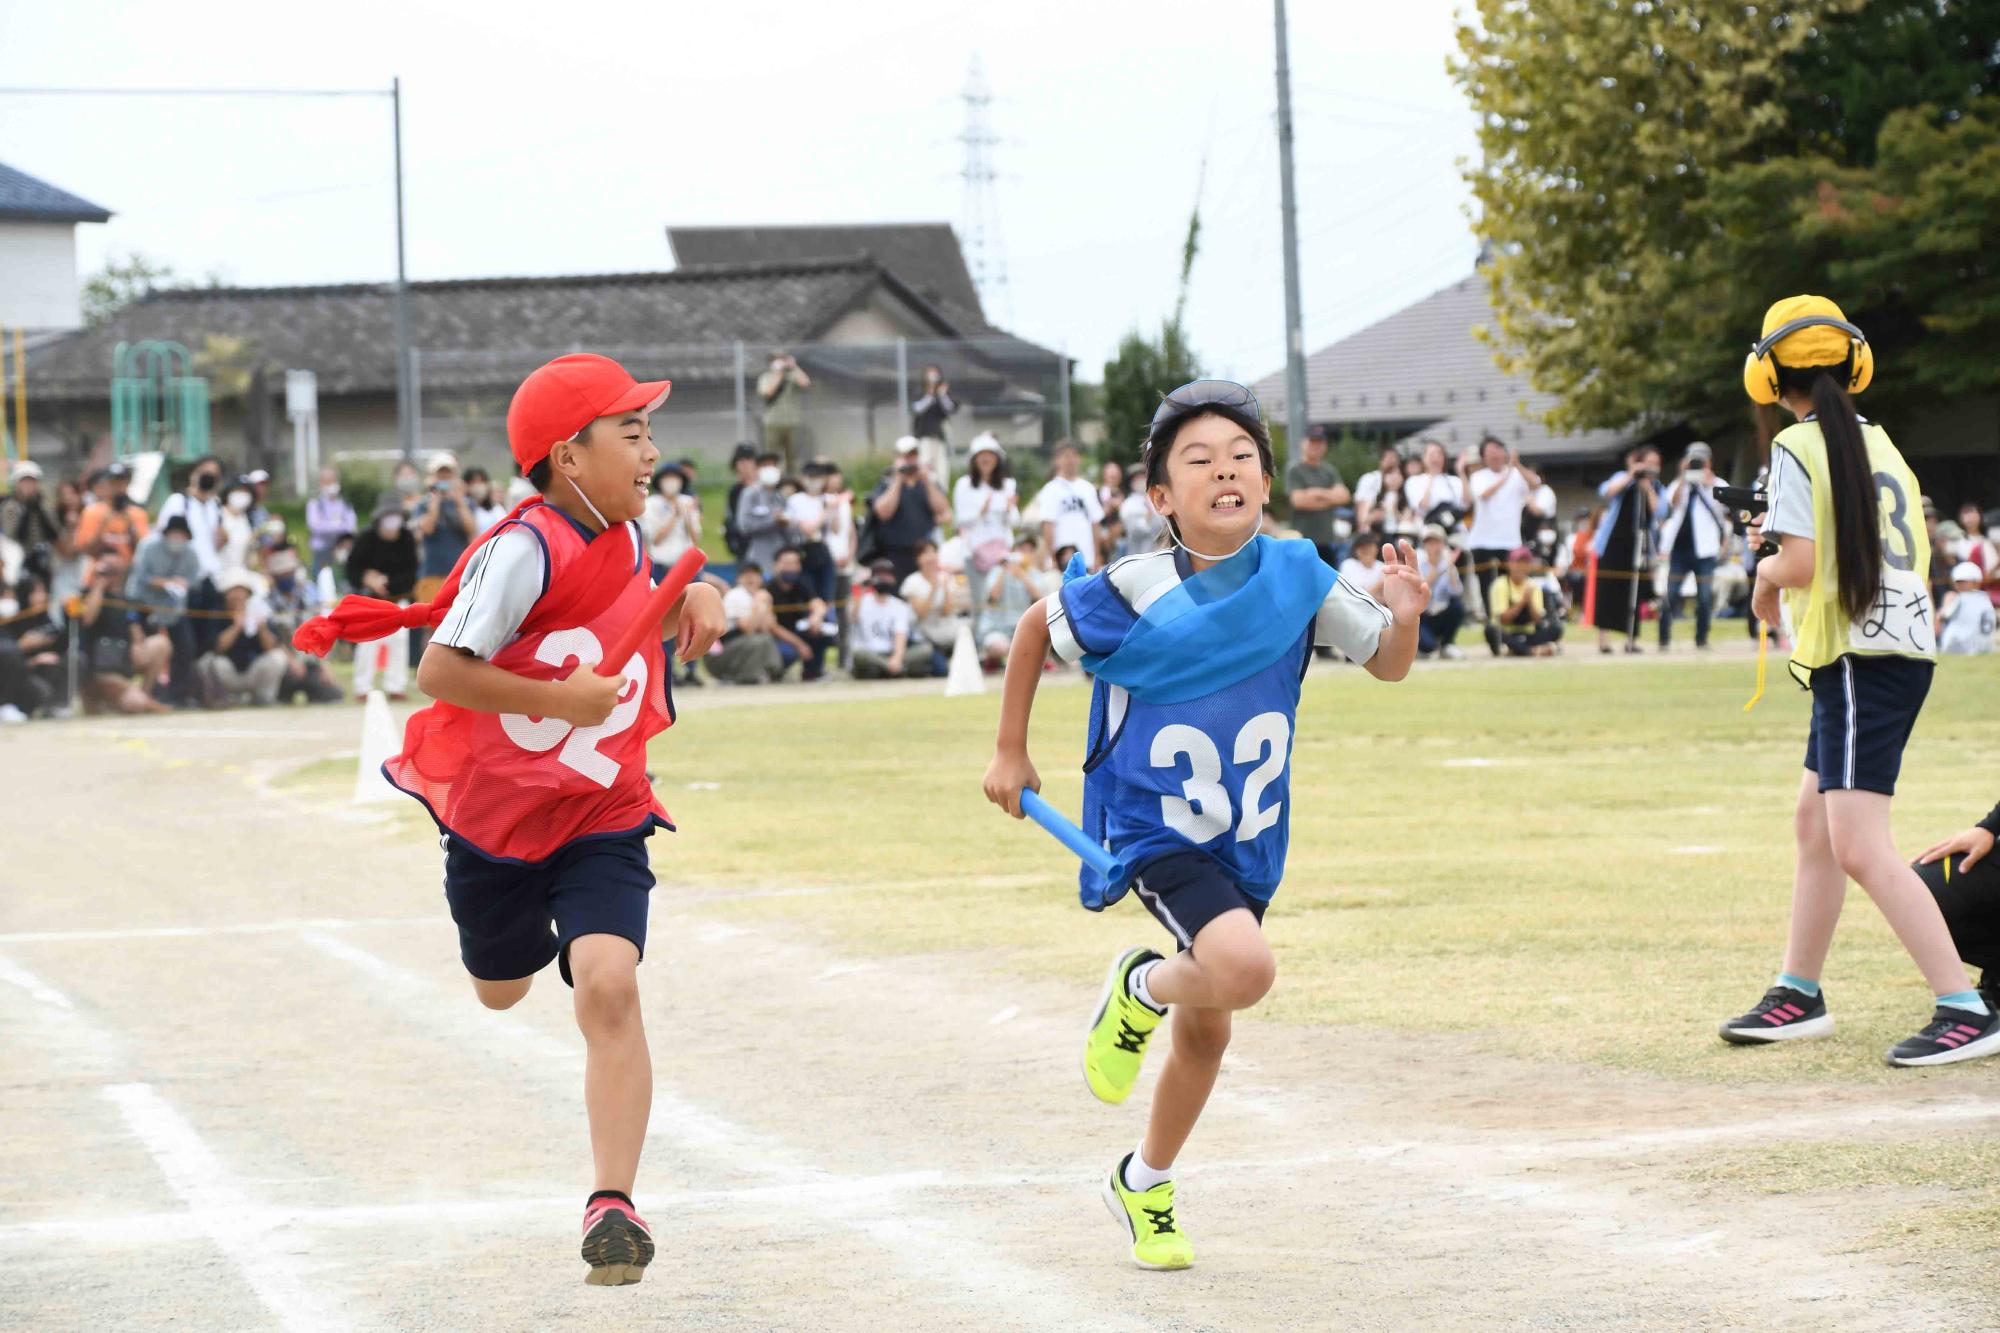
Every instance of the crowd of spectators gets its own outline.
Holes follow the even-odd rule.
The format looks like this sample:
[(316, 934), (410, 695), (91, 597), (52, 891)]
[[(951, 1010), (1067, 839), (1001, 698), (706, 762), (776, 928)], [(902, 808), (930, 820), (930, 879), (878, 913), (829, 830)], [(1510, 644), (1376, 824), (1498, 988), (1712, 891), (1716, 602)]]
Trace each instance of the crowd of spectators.
[[(292, 629), (350, 591), (406, 602), (430, 598), (470, 543), (526, 492), (439, 452), (420, 467), (404, 462), (364, 517), (347, 498), (337, 471), (324, 469), (294, 531), (270, 506), (265, 473), (234, 474), (212, 456), (187, 464), (154, 514), (130, 497), (123, 463), (51, 485), (35, 462), (15, 463), (0, 508), (0, 723), (81, 711), (144, 712), (336, 700), (344, 694), (325, 663), (290, 648)], [(1049, 454), (1047, 479), (1027, 496), (1006, 451), (991, 433), (970, 440), (959, 475), (948, 481), (951, 386), (930, 367), (912, 419), (936, 434), (900, 438), (890, 466), (862, 489), (830, 458), (788, 463), (796, 439), (779, 431), (735, 451), (724, 514), (704, 515), (694, 458), (661, 464), (640, 524), (657, 574), (719, 530), (735, 562), (722, 582), (728, 631), (709, 658), (678, 670), (681, 684), (821, 681), (839, 669), (860, 680), (941, 676), (965, 641), (988, 672), (1002, 668), (1021, 613), (1057, 588), (1073, 559), (1092, 569), (1128, 553), (1156, 549), (1168, 536), (1137, 475), (1111, 460), (1088, 470), (1076, 445), (1061, 440)], [(1420, 653), (1456, 660), (1466, 626), (1478, 626), (1493, 656), (1552, 657), (1577, 622), (1597, 629), (1601, 651), (1639, 651), (1642, 623), (1652, 619), (1663, 651), (1691, 605), (1695, 646), (1708, 647), (1718, 618), (1743, 615), (1755, 561), (1719, 497), (1712, 449), (1697, 441), (1664, 468), (1659, 449), (1642, 445), (1564, 522), (1552, 487), (1499, 439), (1453, 458), (1440, 442), (1380, 451), (1374, 468), (1348, 487), (1315, 430), (1285, 470), (1283, 499), (1266, 515), (1266, 531), (1308, 539), (1349, 584), (1371, 593), (1382, 583), (1384, 542), (1410, 542), (1433, 597), (1420, 623)], [(1941, 652), (1992, 652), (2000, 603), (2000, 551), (1977, 504), (1946, 519), (1924, 501)], [(405, 695), (421, 641), (405, 631), (354, 650), (352, 696)], [(760, 393), (805, 394), (811, 383), (787, 358), (774, 358)]]

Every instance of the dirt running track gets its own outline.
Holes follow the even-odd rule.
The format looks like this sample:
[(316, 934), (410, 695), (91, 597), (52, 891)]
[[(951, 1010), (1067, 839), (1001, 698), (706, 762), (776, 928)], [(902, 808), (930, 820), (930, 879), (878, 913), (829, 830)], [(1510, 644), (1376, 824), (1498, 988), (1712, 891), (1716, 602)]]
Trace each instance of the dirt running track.
[[(976, 956), (876, 959), (835, 954), (803, 933), (737, 927), (712, 910), (721, 893), (672, 884), (666, 860), (643, 980), (659, 1090), (639, 1195), (661, 1253), (641, 1286), (586, 1289), (573, 1237), (588, 1183), (577, 1038), (559, 981), (504, 1016), (477, 1007), (458, 970), (431, 842), (381, 839), (368, 813), (309, 804), (263, 785), (271, 774), (352, 747), (355, 714), (331, 710), (20, 727), (0, 736), (9, 821), (0, 868), (0, 1328), (379, 1328), (1002, 1329), (1927, 1328), (1975, 1326), (1991, 1309), (1850, 1248), (1876, 1215), (1844, 1216), (1838, 1202), (1702, 1197), (1674, 1183), (1676, 1169), (1705, 1151), (1767, 1137), (1773, 1097), (1501, 1059), (1458, 1037), (1381, 1066), (1373, 1033), (1245, 1023), (1182, 1187), (1200, 1266), (1176, 1275), (1133, 1270), (1097, 1194), (1097, 1175), (1140, 1134), (1140, 1106), (1098, 1107), (1081, 1087), (1076, 1049), (1098, 977), (1047, 987), (983, 969)], [(1871, 1101), (1816, 1089), (1814, 1121), (1787, 1134), (1909, 1133), (1912, 1119), (2000, 1120), (2000, 1107), (1958, 1099)]]

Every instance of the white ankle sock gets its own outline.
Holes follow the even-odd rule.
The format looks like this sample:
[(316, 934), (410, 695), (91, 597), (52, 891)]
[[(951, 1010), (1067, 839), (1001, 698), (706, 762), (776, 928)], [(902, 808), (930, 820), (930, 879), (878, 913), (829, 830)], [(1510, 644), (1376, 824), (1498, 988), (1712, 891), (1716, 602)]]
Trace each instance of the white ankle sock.
[(1122, 1168), (1123, 1179), (1128, 1190), (1142, 1193), (1172, 1178), (1171, 1169), (1161, 1170), (1147, 1165), (1142, 1157), (1142, 1146), (1135, 1149)]
[(1146, 984), (1149, 973), (1163, 961), (1156, 959), (1142, 964), (1132, 970), (1128, 975), (1128, 989), (1131, 995), (1149, 1008), (1160, 1013), (1166, 1013), (1167, 1006), (1155, 1000)]

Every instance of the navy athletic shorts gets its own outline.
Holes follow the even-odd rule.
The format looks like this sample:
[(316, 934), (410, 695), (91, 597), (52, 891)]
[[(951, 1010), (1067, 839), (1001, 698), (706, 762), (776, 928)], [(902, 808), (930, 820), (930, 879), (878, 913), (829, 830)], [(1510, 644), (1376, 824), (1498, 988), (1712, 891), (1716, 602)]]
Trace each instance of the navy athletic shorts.
[(530, 976), (558, 958), (564, 982), (574, 985), (567, 956), (571, 941), (587, 934), (611, 934), (630, 940), (643, 957), (653, 877), (646, 848), (651, 826), (638, 832), (574, 841), (545, 862), (499, 861), (484, 856), (448, 833), (440, 837), (445, 850), (445, 894), (460, 936), (462, 960), (470, 975), (481, 980), (509, 980)]
[(1181, 951), (1189, 948), (1203, 926), (1236, 907), (1250, 910), (1260, 924), (1269, 903), (1246, 894), (1214, 859), (1199, 852), (1175, 852), (1146, 863), (1133, 878), (1132, 890), (1149, 912), (1174, 936)]
[(1818, 791), (1864, 790), (1893, 796), (1904, 749), (1930, 687), (1935, 667), (1932, 661), (1894, 656), (1858, 656), (1849, 654), (1811, 672), (1812, 721), (1804, 767), (1818, 775)]

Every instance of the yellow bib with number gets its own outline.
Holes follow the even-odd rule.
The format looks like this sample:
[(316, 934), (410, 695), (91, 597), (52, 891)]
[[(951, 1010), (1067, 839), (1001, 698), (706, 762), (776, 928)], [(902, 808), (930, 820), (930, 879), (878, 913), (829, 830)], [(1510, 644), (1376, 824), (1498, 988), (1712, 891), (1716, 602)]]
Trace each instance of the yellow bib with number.
[(1828, 479), (1824, 436), (1817, 421), (1802, 421), (1776, 436), (1773, 449), (1784, 448), (1811, 478), (1815, 541), (1815, 566), (1811, 585), (1785, 593), (1796, 635), (1790, 665), (1807, 679), (1812, 671), (1848, 654), (1936, 658), (1934, 614), (1928, 586), (1930, 547), (1924, 536), (1919, 483), (1884, 429), (1865, 421), (1861, 428), (1874, 481), (1882, 545), (1882, 579), (1877, 597), (1861, 620), (1849, 620), (1840, 603), (1834, 538), (1834, 501)]

